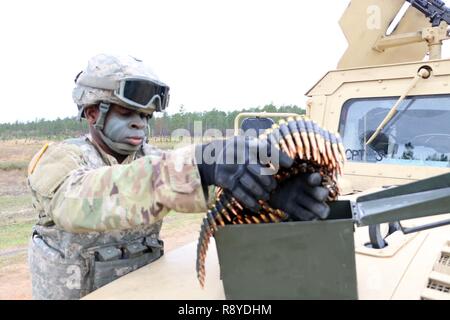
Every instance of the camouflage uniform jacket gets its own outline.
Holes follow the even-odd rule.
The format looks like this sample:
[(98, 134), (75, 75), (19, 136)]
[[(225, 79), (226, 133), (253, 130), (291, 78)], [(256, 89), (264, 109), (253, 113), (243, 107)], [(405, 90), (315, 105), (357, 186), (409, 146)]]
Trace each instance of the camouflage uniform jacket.
[(126, 158), (122, 164), (118, 164), (116, 159), (104, 152), (87, 136), (49, 145), (37, 154), (30, 163), (28, 181), (32, 194), (34, 208), (38, 211), (39, 220), (34, 229), (29, 251), (29, 262), (32, 275), (33, 297), (39, 299), (76, 299), (125, 274), (157, 259), (164, 253), (159, 236), (163, 217), (171, 210), (188, 213), (207, 211), (207, 203), (197, 167), (194, 163), (194, 147), (190, 146), (167, 152), (146, 145), (137, 153)]

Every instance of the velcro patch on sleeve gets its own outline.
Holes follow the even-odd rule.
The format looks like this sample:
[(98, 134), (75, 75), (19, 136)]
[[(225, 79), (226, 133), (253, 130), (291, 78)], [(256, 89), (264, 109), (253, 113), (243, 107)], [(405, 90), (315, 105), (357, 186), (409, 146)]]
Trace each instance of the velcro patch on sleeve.
[(189, 194), (194, 192), (200, 185), (200, 179), (197, 170), (196, 166), (193, 162), (194, 153), (195, 151), (193, 146), (187, 147), (175, 150), (168, 153), (168, 158), (166, 164), (167, 165), (170, 183), (172, 190), (178, 193)]

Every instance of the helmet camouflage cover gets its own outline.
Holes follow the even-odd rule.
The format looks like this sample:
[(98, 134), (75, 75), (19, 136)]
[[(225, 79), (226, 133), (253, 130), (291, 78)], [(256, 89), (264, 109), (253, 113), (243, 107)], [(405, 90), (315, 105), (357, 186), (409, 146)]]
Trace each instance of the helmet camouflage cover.
[(101, 83), (105, 81), (110, 82), (118, 81), (125, 77), (144, 77), (153, 80), (159, 81), (158, 77), (142, 61), (130, 56), (122, 56), (114, 55), (100, 54), (91, 58), (88, 63), (87, 68), (79, 74), (75, 80), (76, 85), (72, 92), (73, 101), (77, 104), (79, 111), (78, 118), (84, 117), (84, 109), (86, 106), (93, 105), (103, 102), (111, 103), (135, 110), (136, 108), (124, 102), (115, 96), (113, 90), (107, 90), (102, 88)]

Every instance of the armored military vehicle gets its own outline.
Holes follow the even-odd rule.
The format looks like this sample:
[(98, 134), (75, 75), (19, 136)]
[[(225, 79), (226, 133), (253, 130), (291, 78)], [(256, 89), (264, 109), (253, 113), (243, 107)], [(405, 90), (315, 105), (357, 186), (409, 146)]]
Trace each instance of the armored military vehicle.
[(206, 265), (207, 275), (204, 290), (198, 284), (195, 272), (196, 242), (169, 253), (158, 261), (126, 276), (89, 295), (87, 299), (265, 299), (450, 299), (450, 218), (446, 213), (450, 211), (450, 59), (442, 59), (442, 45), (449, 37), (450, 12), (441, 0), (352, 0), (340, 22), (349, 45), (336, 70), (328, 72), (308, 93), (307, 115), (320, 125), (342, 136), (347, 160), (340, 183), (342, 194), (339, 200), (332, 204), (332, 213), (328, 221), (232, 226), (224, 228), (216, 234), (217, 254), (215, 245), (211, 246)]

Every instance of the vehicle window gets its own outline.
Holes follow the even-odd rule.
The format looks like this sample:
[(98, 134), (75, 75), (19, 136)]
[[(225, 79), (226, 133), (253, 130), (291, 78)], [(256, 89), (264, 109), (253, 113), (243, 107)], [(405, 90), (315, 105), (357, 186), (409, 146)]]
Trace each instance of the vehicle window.
[(368, 140), (396, 102), (399, 97), (359, 99), (351, 99), (344, 104), (341, 115), (339, 131), (342, 136), (348, 161), (409, 165), (420, 166), (450, 167), (450, 95), (434, 95), (432, 96), (412, 96), (404, 100), (399, 107), (397, 112), (370, 146), (365, 146)]

